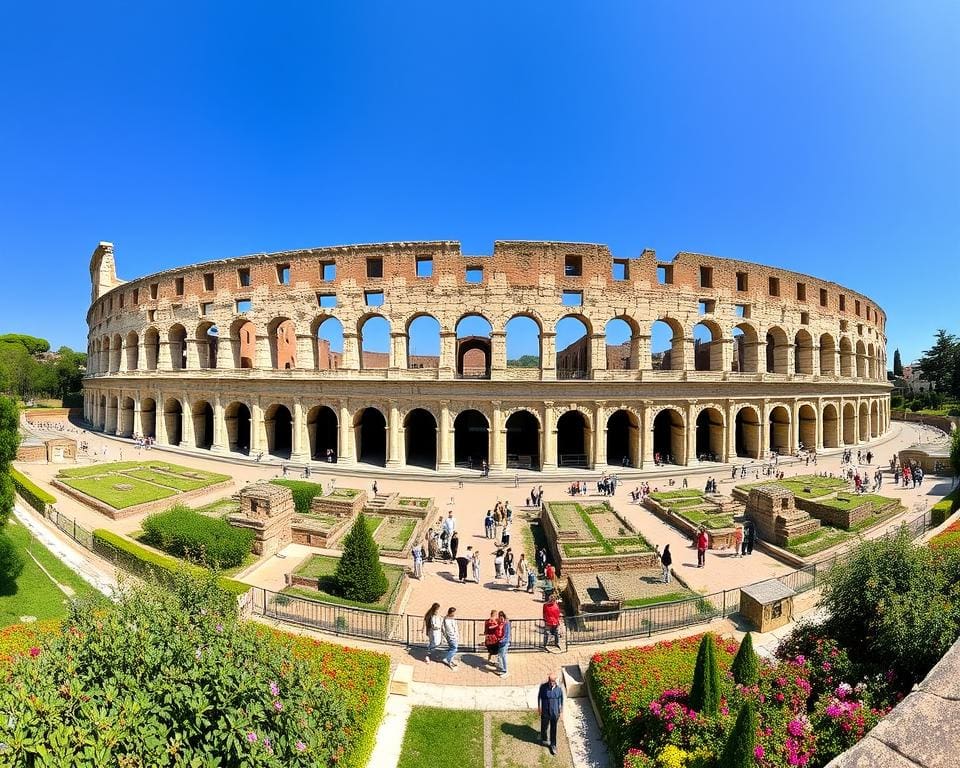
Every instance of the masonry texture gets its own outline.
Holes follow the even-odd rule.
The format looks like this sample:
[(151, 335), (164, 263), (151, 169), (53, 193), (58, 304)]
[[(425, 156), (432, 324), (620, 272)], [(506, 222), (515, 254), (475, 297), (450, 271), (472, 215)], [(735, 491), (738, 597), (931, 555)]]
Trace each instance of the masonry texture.
[[(703, 457), (717, 460), (857, 445), (883, 434), (889, 426), (889, 386), (886, 380), (885, 314), (870, 298), (833, 283), (780, 269), (685, 252), (664, 263), (650, 250), (635, 258), (614, 257), (602, 244), (497, 241), (492, 256), (465, 256), (456, 242), (442, 241), (332, 247), (247, 256), (179, 268), (126, 282), (117, 277), (112, 243), (100, 243), (93, 253), (84, 417), (98, 429), (124, 436), (143, 435), (168, 445), (352, 465), (415, 466), (434, 472), (489, 463), (491, 469), (625, 466), (642, 467), (658, 460), (684, 465)], [(540, 354), (508, 362), (507, 347), (517, 322), (530, 323)], [(412, 328), (432, 327), (439, 355), (413, 354)], [(583, 337), (557, 350), (557, 324), (571, 318), (582, 326)], [(373, 323), (388, 327), (389, 349), (376, 351), (363, 342)], [(651, 350), (652, 326), (664, 322), (673, 338), (665, 351)], [(606, 339), (614, 320), (629, 338)]]

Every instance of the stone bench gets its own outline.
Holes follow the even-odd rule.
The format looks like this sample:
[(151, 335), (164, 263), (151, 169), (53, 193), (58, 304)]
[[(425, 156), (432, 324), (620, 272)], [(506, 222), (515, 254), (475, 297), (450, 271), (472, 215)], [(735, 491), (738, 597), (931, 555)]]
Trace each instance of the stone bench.
[(409, 696), (411, 692), (411, 685), (413, 681), (413, 666), (408, 664), (399, 664), (391, 677), (389, 692), (396, 695)]

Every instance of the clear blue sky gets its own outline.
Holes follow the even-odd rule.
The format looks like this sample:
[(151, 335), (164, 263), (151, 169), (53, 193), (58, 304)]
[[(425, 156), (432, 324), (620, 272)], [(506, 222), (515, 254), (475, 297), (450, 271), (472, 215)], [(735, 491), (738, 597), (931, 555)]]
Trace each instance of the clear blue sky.
[(54, 344), (85, 348), (89, 255), (99, 239), (115, 242), (121, 276), (131, 277), (173, 266), (256, 251), (384, 240), (458, 239), (466, 252), (489, 253), (494, 239), (554, 239), (608, 243), (617, 254), (634, 255), (651, 246), (664, 258), (686, 249), (768, 263), (836, 280), (876, 299), (888, 312), (889, 356), (898, 345), (906, 363), (927, 346), (937, 326), (955, 330), (960, 227), (960, 6), (951, 2), (660, 3), (628, 1), (590, 3), (182, 3), (6, 4), (0, 15), (0, 254), (4, 266), (0, 329), (45, 335)]

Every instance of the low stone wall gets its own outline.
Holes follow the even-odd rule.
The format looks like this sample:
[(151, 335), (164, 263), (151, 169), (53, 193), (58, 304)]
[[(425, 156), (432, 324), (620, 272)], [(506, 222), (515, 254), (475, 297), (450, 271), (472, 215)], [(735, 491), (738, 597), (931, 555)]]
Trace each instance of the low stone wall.
[[(886, 507), (879, 510), (870, 503), (864, 503), (847, 510), (843, 510), (815, 501), (808, 500), (796, 497), (796, 506), (824, 524), (843, 529), (848, 530), (860, 524), (865, 520), (880, 511), (885, 511)], [(891, 499), (890, 507), (897, 505), (896, 500)], [(841, 498), (848, 498), (842, 494)]]
[[(616, 571), (641, 568), (656, 567), (659, 563), (659, 557), (654, 551), (628, 554), (598, 555), (592, 556), (570, 556), (563, 553), (562, 544), (582, 541), (575, 535), (571, 538), (568, 531), (558, 531), (557, 524), (548, 509), (548, 504), (541, 505), (539, 521), (544, 533), (552, 562), (556, 565), (558, 572), (566, 575), (574, 573), (595, 573), (599, 571)], [(612, 512), (622, 524), (625, 529), (635, 534), (635, 529), (621, 515), (611, 508)]]
[(927, 424), (935, 427), (949, 434), (955, 425), (960, 426), (960, 417), (925, 415), (903, 410), (891, 410), (891, 419), (910, 422)]
[(333, 540), (337, 539), (353, 520), (353, 516), (342, 516), (334, 526), (327, 529), (321, 528), (318, 523), (305, 516), (295, 516), (291, 524), (291, 534), (293, 543), (322, 548), (328, 548)]
[[(698, 531), (698, 526), (672, 512), (656, 500), (648, 496), (643, 503), (644, 507), (691, 539), (695, 538)], [(708, 529), (709, 540), (711, 550), (719, 550), (728, 549), (734, 546), (735, 527), (719, 529)]]
[(55, 478), (50, 482), (53, 486), (87, 506), (105, 515), (111, 519), (121, 519), (138, 514), (165, 510), (175, 505), (197, 498), (215, 490), (226, 489), (233, 486), (233, 480), (227, 480), (219, 483), (150, 502), (121, 509), (115, 509), (107, 504), (67, 485)]
[(365, 507), (367, 500), (366, 491), (362, 491), (353, 498), (338, 496), (325, 495), (314, 497), (311, 501), (310, 509), (311, 513), (316, 514), (340, 516), (351, 516), (357, 514)]
[[(407, 574), (403, 572), (390, 602), (386, 609), (385, 613), (396, 613), (399, 606), (405, 605), (412, 587), (412, 582)], [(293, 573), (288, 573), (284, 575), (286, 586), (294, 586), (317, 590), (319, 579), (297, 575)], [(323, 602), (323, 595), (318, 592), (316, 601)], [(353, 606), (344, 606), (349, 610)]]
[(27, 443), (21, 443), (18, 447), (16, 457), (16, 461), (27, 463), (45, 463), (47, 460), (47, 450), (45, 444)]

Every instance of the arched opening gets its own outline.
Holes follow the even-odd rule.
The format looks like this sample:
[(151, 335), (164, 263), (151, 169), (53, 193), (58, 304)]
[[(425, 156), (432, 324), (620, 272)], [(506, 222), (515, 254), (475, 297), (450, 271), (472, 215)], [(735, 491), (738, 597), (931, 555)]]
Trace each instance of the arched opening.
[(418, 408), (410, 411), (404, 420), (405, 460), (407, 465), (432, 469), (436, 469), (437, 461), (437, 425), (434, 416), (425, 409)]
[(491, 340), (492, 326), (486, 318), (480, 315), (473, 314), (461, 317), (455, 326), (456, 342), (456, 371), (458, 378), (489, 378), (492, 361), (492, 351)]
[(119, 400), (118, 396), (108, 396), (108, 402), (106, 428), (107, 434), (113, 434), (117, 433), (119, 412)]
[(558, 465), (562, 467), (590, 467), (590, 429), (583, 412), (571, 410), (561, 415), (557, 422), (557, 449)]
[(625, 410), (619, 410), (611, 414), (607, 421), (606, 448), (607, 463), (611, 465), (639, 467), (639, 420), (632, 412)]
[(120, 407), (118, 419), (118, 428), (117, 433), (123, 437), (130, 437), (133, 435), (134, 413), (135, 404), (133, 399), (129, 397), (125, 397), (120, 400)]
[(686, 464), (685, 447), (685, 431), (682, 415), (676, 410), (672, 408), (667, 408), (660, 411), (654, 419), (653, 430), (653, 448), (655, 460), (659, 458), (660, 463)]
[(708, 407), (701, 410), (697, 417), (696, 424), (696, 456), (701, 461), (722, 461), (724, 457), (725, 433), (723, 415), (717, 408)]
[(866, 402), (861, 402), (859, 408), (858, 417), (858, 438), (860, 442), (868, 442), (870, 432), (869, 413), (869, 409)]
[(95, 428), (102, 431), (105, 430), (106, 424), (106, 417), (107, 401), (105, 395), (101, 395), (99, 401), (99, 407), (95, 421)]
[(857, 341), (856, 348), (856, 376), (859, 378), (865, 378), (867, 374), (866, 363), (866, 352), (864, 344), (861, 339)]
[(606, 366), (608, 370), (635, 370), (639, 368), (639, 330), (633, 320), (620, 317), (609, 320), (605, 327), (606, 357)]
[(203, 401), (198, 401), (192, 404), (192, 413), (195, 447), (203, 449), (210, 449), (213, 443), (214, 429), (214, 418), (213, 409), (209, 402)]
[(766, 335), (766, 372), (770, 373), (783, 374), (787, 373), (787, 363), (788, 341), (786, 334), (781, 328), (774, 326), (769, 329)]
[(833, 404), (826, 404), (823, 408), (822, 424), (824, 448), (831, 449), (839, 447), (839, 421), (837, 409)]
[(694, 370), (701, 371), (723, 371), (723, 343), (722, 333), (718, 325), (711, 321), (701, 321), (694, 326), (693, 332), (694, 354)]
[(856, 442), (856, 412), (853, 404), (848, 402), (843, 407), (843, 440), (845, 445), (854, 445)]
[(118, 334), (116, 334), (112, 337), (110, 351), (110, 372), (118, 372), (121, 366), (122, 352), (122, 337)]
[(182, 428), (183, 410), (180, 401), (174, 398), (168, 398), (164, 405), (164, 421), (167, 440), (167, 444), (173, 446), (178, 446), (182, 441)]
[(738, 457), (758, 459), (760, 455), (760, 422), (758, 412), (752, 407), (746, 406), (737, 411), (735, 426), (735, 448)]
[(806, 329), (802, 329), (795, 335), (794, 358), (794, 365), (795, 373), (803, 375), (813, 375), (813, 340), (811, 335)]
[(507, 467), (516, 468), (540, 469), (540, 422), (530, 411), (520, 410), (511, 414), (506, 422), (506, 435)]
[(359, 462), (381, 466), (385, 466), (387, 449), (386, 434), (386, 421), (384, 416), (377, 408), (367, 407), (356, 414), (354, 421), (358, 460)]
[(183, 325), (176, 324), (170, 328), (168, 335), (168, 345), (170, 360), (170, 365), (173, 370), (181, 370), (187, 368), (187, 332)]
[(880, 424), (879, 405), (875, 400), (871, 405), (870, 410), (870, 434), (872, 438), (878, 437), (880, 433)]
[(314, 353), (314, 366), (316, 370), (337, 370), (341, 368), (344, 345), (343, 336), (343, 326), (338, 318), (327, 316), (323, 316), (314, 321), (313, 335)]
[(815, 450), (817, 445), (817, 420), (815, 408), (808, 404), (802, 404), (798, 411), (798, 438), (804, 449), (809, 450)]
[(310, 456), (318, 461), (336, 462), (338, 454), (338, 439), (339, 435), (337, 415), (329, 406), (315, 406), (307, 413), (307, 425)]
[(234, 323), (231, 332), (231, 342), (233, 349), (235, 368), (244, 369), (251, 369), (255, 367), (256, 361), (256, 327), (251, 320), (240, 319)]
[(840, 350), (840, 374), (844, 377), (853, 377), (854, 373), (854, 364), (852, 343), (848, 337), (841, 337), (839, 346)]
[(769, 447), (770, 451), (783, 455), (788, 455), (791, 450), (790, 427), (790, 415), (786, 408), (782, 406), (776, 406), (770, 411), (769, 418)]
[(418, 315), (407, 325), (407, 369), (435, 369), (439, 367), (440, 345), (440, 325), (436, 318), (430, 315)]
[(218, 367), (217, 360), (218, 356), (219, 330), (217, 326), (211, 322), (203, 322), (197, 328), (195, 341), (197, 348), (199, 367), (202, 369), (215, 369)]
[(273, 404), (264, 412), (264, 423), (267, 445), (267, 452), (271, 455), (281, 458), (289, 458), (292, 451), (292, 434), (293, 420), (289, 409), (281, 404)]
[(229, 451), (248, 455), (251, 443), (251, 415), (249, 407), (241, 402), (232, 402), (225, 409), (225, 420)]
[(874, 379), (877, 378), (876, 374), (877, 364), (873, 344), (871, 343), (867, 345), (867, 374), (870, 379)]
[(489, 461), (489, 445), (488, 420), (480, 411), (470, 409), (459, 413), (454, 422), (454, 460), (456, 465), (471, 468), (479, 468), (483, 461)]
[(146, 438), (156, 439), (156, 401), (152, 398), (147, 397), (141, 400), (140, 408), (142, 436)]
[(541, 327), (534, 318), (524, 315), (516, 315), (508, 320), (505, 326), (506, 364), (508, 368), (517, 368), (540, 369), (542, 365)]
[(361, 369), (384, 369), (390, 366), (390, 325), (387, 319), (379, 315), (370, 315), (360, 323), (359, 330), (361, 346), (361, 356), (360, 365)]
[(833, 337), (830, 333), (825, 333), (820, 336), (819, 344), (820, 348), (819, 354), (820, 374), (833, 376), (836, 375), (836, 358), (837, 354), (836, 345)]
[(296, 350), (297, 342), (295, 325), (289, 318), (276, 318), (268, 325), (268, 330), (272, 368), (276, 370), (289, 370), (296, 367)]
[(651, 327), (651, 370), (684, 370), (684, 350), (683, 329), (677, 321), (670, 318), (656, 320)]
[(139, 339), (138, 334), (134, 331), (127, 333), (125, 346), (126, 348), (126, 369), (129, 371), (135, 371), (139, 369)]
[(143, 339), (144, 365), (146, 370), (157, 370), (158, 364), (160, 340), (158, 330), (151, 327), (144, 332)]
[(741, 323), (734, 327), (732, 334), (733, 341), (732, 362), (732, 371), (739, 373), (749, 373), (754, 374), (759, 372), (758, 352), (759, 344), (757, 330), (748, 323)]
[(570, 315), (559, 320), (556, 325), (556, 374), (558, 379), (583, 379), (588, 378), (591, 367), (590, 354), (590, 329), (586, 322), (579, 316)]

